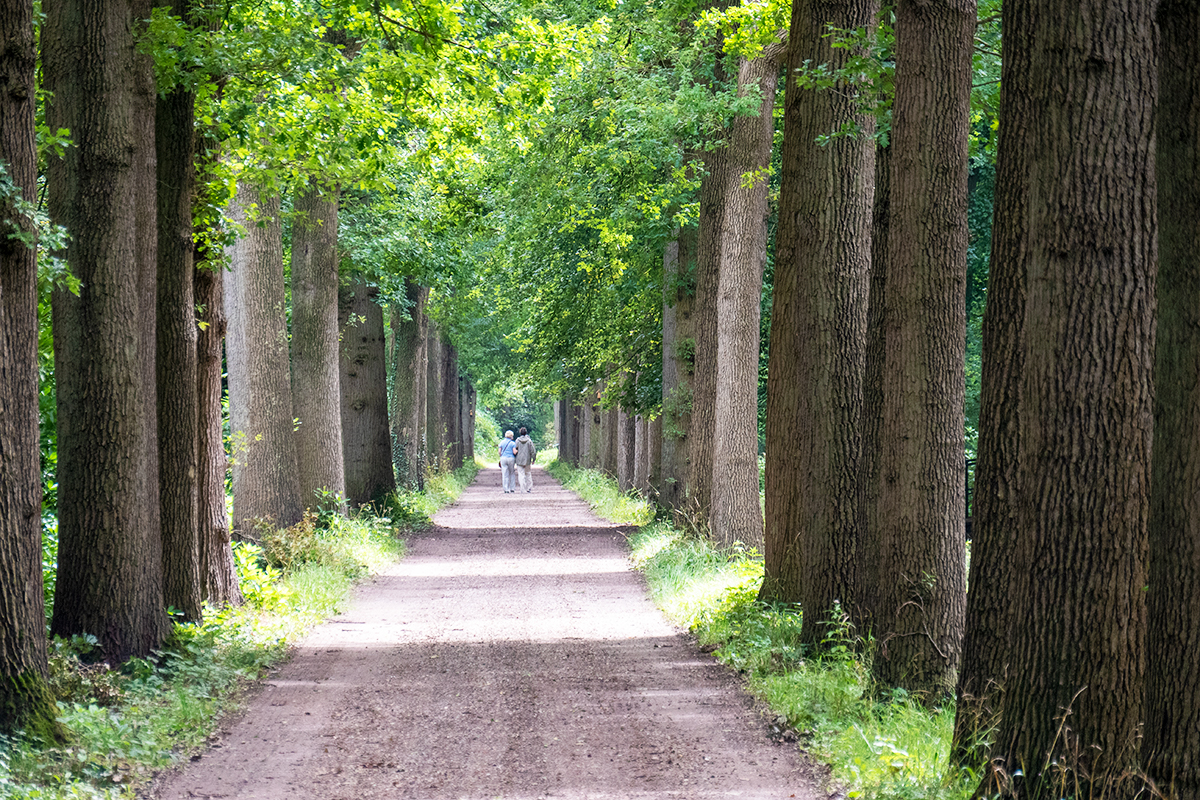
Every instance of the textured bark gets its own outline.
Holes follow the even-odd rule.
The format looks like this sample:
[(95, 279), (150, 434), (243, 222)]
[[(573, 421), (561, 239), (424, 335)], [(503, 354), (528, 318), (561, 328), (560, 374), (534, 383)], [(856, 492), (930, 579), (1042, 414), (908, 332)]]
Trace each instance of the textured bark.
[(1030, 554), (1019, 547), (1017, 471), (1021, 462), (1018, 413), (1023, 367), (1024, 294), (1029, 255), (1027, 217), (1029, 190), (1028, 135), (1035, 121), (1027, 81), (1020, 78), (1030, 70), (1032, 1), (1011, 0), (1003, 14), (1003, 61), (1000, 103), (1000, 125), (986, 311), (983, 322), (983, 354), (979, 425), (979, 448), (976, 462), (970, 578), (963, 649), (957, 688), (954, 757), (957, 762), (979, 767), (988, 755), (979, 748), (995, 723), (999, 697), (1011, 658), (1012, 626), (1024, 624), (1017, 603), (1027, 593), (1028, 565), (1022, 560)]
[(1146, 600), (1157, 230), (1154, 163), (1155, 27), (1152, 4), (1106, 0), (1079, 3), (1039, 0), (1033, 5), (1029, 69), (1016, 78), (1030, 95), (1032, 128), (1017, 156), (1031, 165), (1025, 213), (1028, 229), (1022, 372), (1019, 403), (1018, 566), (1028, 571), (1028, 586), (1014, 626), (1011, 659), (992, 756), (1011, 772), (1020, 765), (1030, 797), (1059, 791), (1059, 779), (1087, 775), (1095, 796), (1117, 796), (1110, 786), (1134, 762), (1144, 703)]
[(340, 398), (342, 441), (345, 464), (346, 497), (355, 505), (378, 501), (396, 488), (392, 457), (392, 443), (389, 427), (385, 338), (382, 308), (376, 301), (376, 291), (360, 277), (343, 290), (339, 303), (339, 316), (341, 324)]
[(442, 419), (442, 402), (441, 371), (443, 363), (440, 334), (435, 323), (429, 319), (426, 330), (427, 368), (426, 373), (426, 427), (425, 438), (426, 456), (424, 461), (428, 470), (438, 472), (445, 468), (445, 453), (442, 447), (444, 436), (444, 425)]
[(636, 415), (630, 413), (623, 408), (618, 408), (616, 425), (617, 433), (617, 476), (618, 487), (623, 491), (628, 491), (634, 488), (634, 475), (636, 460)]
[(880, 459), (878, 603), (874, 619), (878, 649), (872, 666), (879, 684), (921, 692), (934, 699), (953, 691), (960, 650), (965, 609), (965, 548), (963, 419), (965, 324), (967, 145), (975, 0), (905, 1), (897, 3), (895, 100), (893, 105), (891, 213), (886, 304), (887, 308)]
[(112, 1), (89, 4), (58, 0), (46, 4), (43, 57), (45, 88), (53, 94), (46, 120), (55, 129), (70, 128), (74, 144), (61, 159), (49, 160), (50, 216), (72, 235), (66, 256), (82, 286), (79, 297), (57, 290), (53, 302), (58, 414), (59, 541), (57, 586), (52, 631), (56, 636), (90, 632), (98, 638), (103, 657), (114, 663), (150, 652), (161, 644), (169, 628), (163, 604), (155, 383), (156, 225), (153, 66), (149, 57), (138, 52), (135, 40), (140, 21), (149, 17), (150, 3)]
[(446, 455), (446, 468), (452, 471), (463, 465), (460, 438), (459, 383), (457, 359), (457, 349), (447, 341), (443, 341), (441, 349), (443, 360), (441, 375), (442, 384), (443, 444), (443, 451)]
[(224, 303), (227, 321), (226, 346), (230, 424), (233, 440), (234, 529), (248, 533), (252, 520), (268, 520), (283, 528), (300, 520), (303, 507), (297, 470), (286, 322), (279, 196), (261, 195), (257, 188), (241, 183), (229, 209), (231, 219), (243, 228), (246, 235), (229, 248), (228, 256), (232, 266), (226, 277)]
[(1155, 405), (1148, 603), (1149, 609), (1147, 699), (1143, 763), (1149, 775), (1179, 798), (1200, 798), (1200, 686), (1194, 678), (1200, 674), (1200, 393), (1200, 3), (1190, 0), (1164, 0), (1157, 11), (1160, 31), (1157, 155), (1159, 226), (1158, 324), (1155, 375)]
[(197, 306), (204, 309), (200, 319), (205, 325), (199, 332), (197, 342), (198, 479), (197, 484), (198, 510), (198, 535), (203, 599), (212, 606), (237, 605), (243, 601), (234, 566), (225, 488), (229, 465), (223, 438), (223, 343), (227, 327), (223, 303), (225, 273), (222, 266), (204, 265), (194, 271), (194, 295)]
[(680, 511), (685, 505), (689, 467), (689, 450), (693, 386), (694, 347), (693, 326), (694, 285), (693, 278), (696, 238), (694, 229), (685, 229), (665, 248), (663, 262), (664, 284), (662, 369), (663, 373), (661, 461), (660, 479), (657, 484), (661, 505)]
[(643, 496), (647, 496), (650, 490), (649, 472), (650, 468), (649, 426), (646, 415), (637, 415), (635, 421), (633, 483), (633, 488)]
[(391, 324), (393, 336), (393, 360), (391, 370), (392, 391), (391, 422), (394, 463), (398, 482), (408, 488), (423, 489), (424, 475), (422, 455), (425, 426), (426, 399), (425, 394), (427, 365), (425, 304), (428, 298), (428, 288), (420, 286), (410, 278), (405, 278), (405, 288), (408, 305), (406, 309), (392, 307)]
[(465, 377), (461, 379), (460, 407), (462, 452), (464, 463), (473, 463), (475, 459), (475, 421), (477, 393), (471, 381)]
[(753, 60), (741, 59), (737, 87), (741, 97), (759, 91), (760, 104), (757, 116), (736, 116), (729, 131), (728, 166), (725, 175), (725, 212), (722, 225), (716, 306), (717, 348), (713, 446), (706, 448), (712, 461), (710, 534), (724, 548), (740, 541), (761, 551), (763, 547), (763, 521), (759, 503), (758, 454), (758, 390), (762, 279), (767, 250), (768, 186), (766, 175), (770, 162), (774, 132), (773, 114), (782, 45), (770, 45), (764, 55)]
[[(861, 419), (870, 278), (872, 212), (875, 195), (875, 143), (872, 136), (840, 137), (822, 147), (816, 138), (852, 123), (871, 134), (874, 118), (861, 112), (854, 97), (838, 91), (802, 89), (792, 80), (785, 89), (785, 138), (783, 148), (779, 222), (777, 226), (768, 377), (765, 530), (763, 599), (799, 602), (807, 615), (802, 635), (807, 644), (820, 644), (827, 630), (819, 624), (837, 601), (857, 625), (862, 619), (861, 566), (865, 556), (858, 494), (862, 433)], [(850, 30), (871, 26), (879, 13), (879, 0), (814, 1), (793, 3), (788, 73), (807, 61), (842, 69), (853, 52), (831, 46), (825, 24)]]
[[(42, 493), (39, 451), (37, 274), (35, 249), (11, 236), (19, 232), (31, 236), (36, 232), (30, 217), (18, 213), (11, 203), (0, 199), (0, 410), (0, 549), (0, 732), (10, 733), (23, 728), (44, 739), (57, 739), (55, 702), (46, 688), (47, 665), (41, 547), (41, 511)], [(26, 203), (36, 201), (35, 100), (35, 49), (32, 2), (25, 0), (0, 0), (0, 160)]]
[(600, 468), (612, 478), (618, 479), (621, 460), (620, 455), (620, 439), (619, 432), (620, 424), (618, 408), (614, 407), (602, 411), (601, 424), (602, 448)]
[(294, 414), (299, 423), (296, 433), (296, 448), (301, 501), (305, 506), (314, 506), (323, 491), (342, 493), (345, 489), (339, 355), (338, 240), (338, 192), (336, 188), (319, 188), (311, 184), (295, 197), (291, 257), (291, 380)]
[(656, 493), (661, 483), (662, 447), (663, 443), (662, 420), (661, 414), (648, 423), (647, 432), (648, 463), (646, 495), (651, 496)]
[[(192, 202), (195, 183), (194, 93), (179, 87), (156, 101), (157, 200), (157, 381), (160, 513), (162, 530), (164, 603), (182, 611), (186, 620), (200, 620), (203, 589), (200, 567), (198, 490), (197, 325), (194, 292), (194, 248), (192, 238)], [(178, 1), (171, 6), (172, 14), (188, 17), (188, 4)]]

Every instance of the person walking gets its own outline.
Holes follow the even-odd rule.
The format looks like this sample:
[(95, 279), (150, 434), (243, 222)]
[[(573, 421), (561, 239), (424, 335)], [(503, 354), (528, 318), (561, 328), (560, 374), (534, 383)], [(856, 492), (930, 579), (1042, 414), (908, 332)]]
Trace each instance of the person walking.
[(510, 430), (505, 432), (505, 438), (499, 442), (499, 462), (502, 472), (502, 481), (504, 493), (510, 493), (515, 492), (515, 485), (514, 472), (517, 446), (513, 436), (513, 432)]
[(521, 488), (527, 493), (532, 492), (532, 478), (531, 471), (532, 465), (536, 460), (536, 448), (525, 427), (520, 427), (519, 436), (516, 440), (517, 449), (515, 463), (517, 474)]

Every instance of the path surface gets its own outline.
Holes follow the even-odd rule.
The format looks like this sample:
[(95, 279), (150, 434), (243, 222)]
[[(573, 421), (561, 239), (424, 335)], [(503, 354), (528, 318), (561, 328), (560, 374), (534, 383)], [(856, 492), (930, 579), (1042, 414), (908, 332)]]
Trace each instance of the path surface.
[(496, 468), (485, 470), (455, 505), (438, 513), (433, 531), (411, 538), (407, 557), (359, 589), (348, 612), (315, 629), (210, 752), (162, 782), (154, 796), (168, 800), (191, 798), (484, 800), (682, 798), (823, 798), (795, 744), (776, 744), (768, 738), (764, 722), (728, 672), (693, 647), (647, 599), (641, 578), (629, 569), (620, 531), (593, 516), (582, 502), (537, 468), (533, 494), (502, 494)]

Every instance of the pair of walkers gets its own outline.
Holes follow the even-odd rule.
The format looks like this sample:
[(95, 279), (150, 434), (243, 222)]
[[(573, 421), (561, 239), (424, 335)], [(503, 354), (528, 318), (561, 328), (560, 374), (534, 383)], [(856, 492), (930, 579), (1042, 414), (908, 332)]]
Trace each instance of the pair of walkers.
[(514, 440), (512, 430), (506, 432), (499, 445), (499, 453), (504, 493), (516, 492), (516, 483), (514, 472), (519, 480), (521, 488), (528, 493), (532, 491), (532, 478), (531, 473), (532, 465), (536, 460), (536, 448), (529, 436), (526, 427), (519, 428), (519, 437)]

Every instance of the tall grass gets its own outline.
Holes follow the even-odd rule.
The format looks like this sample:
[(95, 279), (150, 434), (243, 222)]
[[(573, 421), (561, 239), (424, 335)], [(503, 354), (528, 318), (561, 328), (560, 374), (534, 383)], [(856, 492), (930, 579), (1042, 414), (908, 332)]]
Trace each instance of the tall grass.
[(748, 688), (774, 711), (779, 735), (802, 742), (806, 750), (830, 764), (832, 789), (844, 792), (846, 797), (888, 800), (966, 800), (978, 782), (975, 775), (947, 767), (953, 720), (953, 708), (929, 709), (897, 689), (882, 697), (870, 681), (870, 643), (860, 641), (837, 609), (821, 613), (831, 620), (821, 653), (807, 652), (801, 643), (802, 609), (793, 605), (763, 604), (756, 599), (764, 572), (760, 556), (747, 551), (722, 552), (694, 533), (681, 531), (664, 520), (651, 521), (647, 502), (620, 493), (612, 480), (594, 471), (574, 469), (565, 465), (552, 465), (551, 471), (592, 506), (596, 513), (614, 521), (642, 525), (628, 538), (633, 566), (645, 574), (653, 598), (670, 619), (694, 632), (702, 646), (745, 677)]
[(425, 493), (401, 492), (375, 508), (364, 508), (349, 517), (323, 511), (308, 514), (302, 522), (284, 531), (263, 531), (262, 546), (244, 543), (235, 544), (235, 560), (246, 603), (240, 607), (208, 608), (201, 623), (175, 623), (167, 645), (146, 659), (134, 659), (117, 669), (86, 662), (97, 641), (88, 636), (52, 640), (51, 685), (58, 698), (60, 719), (71, 736), (67, 745), (51, 747), (19, 737), (0, 737), (0, 798), (134, 798), (135, 789), (160, 769), (171, 765), (205, 745), (223, 715), (237, 705), (240, 687), (286, 656), (289, 646), (315, 624), (343, 609), (355, 581), (392, 563), (405, 552), (401, 534), (418, 528), (440, 507), (454, 500), (477, 471), (470, 465), (454, 473), (429, 476)]

